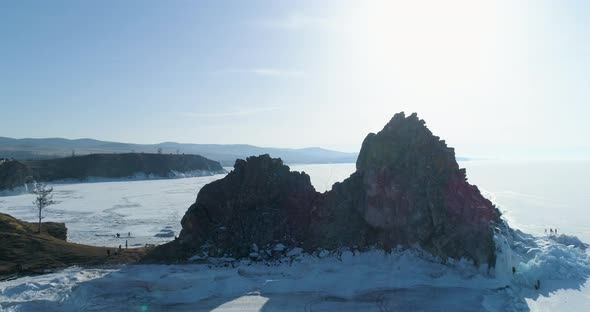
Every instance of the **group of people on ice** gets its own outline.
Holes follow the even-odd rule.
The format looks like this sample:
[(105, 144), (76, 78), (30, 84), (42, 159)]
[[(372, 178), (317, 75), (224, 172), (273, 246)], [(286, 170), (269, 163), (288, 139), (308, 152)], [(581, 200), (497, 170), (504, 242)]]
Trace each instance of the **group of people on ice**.
[[(554, 229), (552, 228), (549, 229), (549, 235), (557, 235), (558, 233), (558, 232), (557, 228)], [(545, 229), (545, 235), (547, 235), (548, 233), (547, 229)]]
[[(549, 236), (558, 235), (558, 229), (556, 228), (549, 228), (549, 232), (546, 228), (545, 231), (545, 235), (551, 235)], [(534, 283), (533, 287), (535, 290), (539, 290), (541, 286), (540, 280), (538, 280)], [(513, 266), (512, 269), (512, 274), (515, 275), (516, 273), (516, 267)]]
[[(119, 239), (119, 238), (123, 237), (120, 233), (116, 233), (115, 237)], [(122, 247), (121, 243), (118, 247), (118, 252), (120, 252), (122, 251)], [(107, 256), (110, 257), (111, 253), (110, 249), (107, 249)], [(125, 249), (129, 248), (128, 247), (128, 242), (129, 241), (125, 240)], [(127, 237), (130, 238), (131, 238), (131, 234), (129, 231)]]

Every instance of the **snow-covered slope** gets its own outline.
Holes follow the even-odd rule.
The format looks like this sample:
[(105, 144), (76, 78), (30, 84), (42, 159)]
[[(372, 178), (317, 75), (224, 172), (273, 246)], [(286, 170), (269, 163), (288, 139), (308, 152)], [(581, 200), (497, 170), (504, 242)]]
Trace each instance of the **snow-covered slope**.
[[(428, 311), (527, 311), (527, 301), (557, 290), (565, 283), (579, 287), (590, 272), (590, 261), (587, 255), (572, 247), (558, 244), (542, 238), (521, 237), (512, 239), (512, 256), (526, 261), (517, 268), (517, 273), (513, 275), (509, 263), (497, 267), (495, 272), (479, 272), (471, 263), (459, 261), (443, 263), (417, 250), (396, 250), (391, 253), (375, 250), (362, 253), (344, 250), (331, 254), (320, 252), (313, 255), (296, 254), (270, 263), (235, 262), (212, 259), (206, 264), (164, 266), (160, 265), (140, 265), (109, 268), (85, 269), (75, 267), (44, 276), (28, 277), (0, 283), (0, 308), (9, 311), (236, 311), (356, 311), (404, 311), (418, 309)], [(543, 280), (542, 291), (533, 291), (531, 282), (539, 278)]]

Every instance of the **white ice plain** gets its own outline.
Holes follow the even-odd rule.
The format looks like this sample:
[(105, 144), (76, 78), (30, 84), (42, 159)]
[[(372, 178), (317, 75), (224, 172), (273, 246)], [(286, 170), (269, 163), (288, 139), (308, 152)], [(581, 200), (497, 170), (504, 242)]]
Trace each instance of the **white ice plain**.
[[(86, 244), (117, 247), (127, 240), (129, 246), (143, 246), (147, 244), (159, 244), (174, 239), (181, 229), (180, 220), (188, 208), (195, 200), (198, 192), (203, 185), (223, 177), (223, 175), (177, 179), (63, 184), (54, 184), (54, 199), (60, 203), (46, 208), (44, 221), (65, 222), (68, 229), (68, 241)], [(34, 195), (24, 195), (0, 197), (0, 211), (26, 221), (35, 221), (37, 213), (33, 204)], [(167, 237), (156, 237), (156, 234), (173, 233)], [(119, 233), (121, 238), (117, 240), (116, 233)]]
[[(141, 265), (94, 268), (74, 267), (42, 276), (25, 277), (0, 283), (0, 310), (15, 311), (327, 311), (404, 311), (408, 310), (443, 311), (590, 311), (590, 292), (586, 280), (590, 273), (590, 261), (587, 253), (576, 247), (557, 243), (540, 233), (536, 237), (520, 232), (505, 231), (496, 235), (499, 254), (497, 268), (490, 275), (485, 268), (478, 270), (467, 262), (453, 261), (444, 264), (417, 250), (399, 250), (390, 254), (375, 250), (363, 253), (347, 250), (331, 254), (319, 251), (312, 255), (292, 254), (273, 263), (221, 262), (217, 258), (216, 265)], [(99, 245), (117, 246), (125, 239), (131, 244), (159, 243), (173, 238), (155, 238), (157, 234), (169, 228), (177, 235), (180, 228), (179, 221), (203, 185), (222, 176), (189, 179), (55, 185), (56, 198), (62, 202), (47, 210), (47, 220), (67, 222), (70, 240)], [(321, 191), (354, 171), (354, 165), (309, 165), (292, 167), (309, 173), (316, 188)], [(30, 195), (0, 197), (0, 210), (26, 220), (35, 220)], [(462, 163), (467, 167), (470, 180), (492, 196), (499, 191), (491, 176), (486, 175), (487, 165)], [(553, 224), (526, 223), (526, 212), (518, 211), (518, 198), (503, 202), (495, 196), (498, 205), (507, 204), (515, 210), (510, 216), (519, 216), (517, 224), (527, 224), (537, 230)], [(584, 229), (583, 225), (572, 221), (570, 229)], [(535, 216), (532, 220), (552, 220), (551, 216)], [(521, 194), (522, 190), (512, 181), (512, 191)], [(537, 280), (541, 280), (541, 290), (535, 290), (532, 286)], [(130, 231), (132, 238), (114, 238), (116, 233), (126, 236)], [(568, 230), (567, 224), (560, 223), (560, 233)], [(584, 231), (567, 233), (585, 238)], [(559, 202), (561, 198), (550, 198), (546, 203)], [(578, 192), (568, 188), (568, 197)], [(537, 198), (539, 194), (531, 193), (529, 197)], [(512, 265), (518, 270), (512, 275)], [(561, 210), (559, 214), (573, 213)], [(580, 217), (582, 223), (587, 216)]]

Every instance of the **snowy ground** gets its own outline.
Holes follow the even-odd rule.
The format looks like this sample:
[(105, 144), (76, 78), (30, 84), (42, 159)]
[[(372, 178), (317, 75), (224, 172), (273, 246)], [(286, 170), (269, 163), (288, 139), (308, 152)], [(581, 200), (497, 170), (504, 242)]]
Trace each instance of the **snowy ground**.
[[(173, 239), (181, 229), (180, 220), (188, 208), (195, 200), (200, 188), (206, 184), (223, 177), (225, 175), (216, 175), (181, 179), (172, 179), (148, 180), (60, 184), (54, 184), (54, 199), (60, 203), (46, 208), (44, 221), (65, 222), (68, 229), (68, 241), (101, 246), (116, 247), (120, 244), (124, 245), (127, 239), (129, 246), (142, 246), (146, 244), (159, 244)], [(310, 174), (317, 190), (322, 192), (330, 188), (334, 182), (343, 180), (355, 170), (350, 164), (335, 164), (333, 165), (307, 165), (293, 166), (294, 170), (304, 171)], [(37, 212), (33, 203), (34, 195), (0, 196), (0, 211), (26, 221), (37, 221)], [(115, 238), (118, 232), (122, 238)]]
[(212, 310), (259, 311), (322, 311), (339, 309), (345, 311), (386, 311), (422, 309), (428, 310), (470, 311), (488, 309), (494, 310), (501, 309), (512, 303), (507, 292), (502, 289), (506, 284), (505, 280), (485, 278), (470, 265), (459, 263), (454, 267), (431, 262), (411, 252), (406, 251), (388, 255), (381, 252), (371, 252), (354, 256), (350, 251), (338, 256), (333, 255), (322, 259), (310, 256), (300, 258), (291, 264), (285, 263), (271, 266), (240, 264), (235, 268), (210, 268), (205, 265), (155, 266), (129, 266), (118, 269), (91, 269), (71, 268), (59, 273), (4, 282), (0, 294), (0, 305), (7, 310), (34, 311), (38, 310), (51, 311), (141, 311), (141, 307), (146, 306), (148, 311), (208, 311)]
[[(246, 261), (221, 264), (217, 258), (216, 264), (172, 265), (141, 265), (86, 269), (74, 267), (56, 273), (7, 281), (0, 284), (0, 308), (7, 311), (271, 311), (414, 311), (526, 311), (530, 307), (541, 311), (567, 307), (570, 303), (539, 299), (563, 287), (569, 289), (579, 288), (590, 271), (590, 260), (586, 254), (564, 245), (547, 244), (546, 240), (535, 240), (539, 251), (532, 251), (525, 236), (510, 243), (525, 243), (527, 249), (500, 259), (496, 274), (490, 274), (484, 269), (477, 270), (470, 262), (440, 263), (426, 254), (415, 250), (399, 250), (389, 254), (381, 251), (357, 252), (347, 251), (331, 254), (297, 255), (284, 258), (274, 263), (263, 264)], [(518, 273), (512, 276), (507, 258), (524, 260), (518, 267)], [(583, 300), (565, 310), (574, 311), (587, 310), (589, 302)], [(539, 278), (543, 280), (542, 291), (532, 290), (531, 282)]]
[[(98, 268), (71, 268), (48, 275), (22, 278), (0, 283), (0, 310), (15, 311), (332, 311), (410, 311), (590, 311), (590, 283), (586, 282), (590, 271), (588, 254), (575, 247), (558, 244), (542, 234), (545, 227), (559, 227), (560, 231), (579, 236), (587, 242), (590, 237), (587, 222), (590, 215), (578, 206), (586, 201), (588, 182), (584, 180), (590, 166), (556, 169), (548, 175), (539, 174), (537, 166), (519, 176), (512, 171), (524, 166), (472, 163), (462, 163), (467, 167), (470, 181), (477, 184), (506, 211), (509, 221), (520, 228), (538, 235), (534, 237), (522, 233), (499, 235), (497, 240), (502, 249), (494, 276), (477, 271), (469, 264), (459, 262), (444, 265), (416, 251), (401, 251), (391, 254), (376, 251), (361, 254), (345, 251), (340, 255), (301, 256), (268, 266), (264, 264), (234, 263), (228, 267), (203, 265), (129, 266)], [(155, 234), (168, 227), (177, 233), (180, 228), (179, 221), (202, 185), (222, 177), (218, 176), (170, 180), (74, 184), (55, 185), (56, 197), (61, 203), (47, 210), (47, 220), (67, 222), (70, 240), (101, 245), (119, 245), (121, 240), (114, 238), (115, 233), (133, 233), (129, 243), (140, 244), (165, 241), (169, 238), (154, 238)], [(309, 173), (317, 190), (323, 191), (334, 182), (344, 178), (354, 171), (354, 165), (307, 165), (292, 167)], [(22, 219), (35, 220), (31, 195), (0, 197), (0, 210)], [(528, 177), (533, 177), (535, 186), (523, 189)], [(534, 290), (532, 286), (537, 279), (542, 281), (541, 290)], [(517, 273), (512, 275), (511, 266), (517, 267)], [(497, 178), (512, 173), (509, 179)], [(561, 179), (560, 174), (571, 180)]]
[[(225, 175), (210, 176), (181, 179), (168, 179), (156, 180), (60, 184), (54, 184), (54, 197), (59, 203), (45, 209), (46, 221), (65, 222), (68, 229), (68, 241), (101, 246), (117, 246), (128, 241), (129, 246), (151, 244), (159, 244), (174, 239), (181, 229), (180, 220), (188, 208), (195, 200), (198, 192), (203, 185), (220, 178)], [(17, 218), (28, 221), (35, 221), (37, 212), (33, 204), (34, 195), (24, 195), (0, 197), (0, 212), (7, 213)], [(154, 237), (159, 234), (170, 233), (167, 237)], [(115, 238), (117, 233), (121, 235), (120, 239)]]

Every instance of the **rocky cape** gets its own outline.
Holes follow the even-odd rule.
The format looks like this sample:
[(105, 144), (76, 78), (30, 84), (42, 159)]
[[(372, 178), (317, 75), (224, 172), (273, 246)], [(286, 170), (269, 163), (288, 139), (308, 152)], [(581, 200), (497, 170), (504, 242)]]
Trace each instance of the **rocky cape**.
[(177, 177), (209, 175), (226, 172), (218, 162), (196, 155), (156, 154), (141, 153), (128, 153), (124, 154), (94, 154), (53, 159), (23, 161), (0, 159), (0, 190), (14, 190), (34, 181), (43, 182), (66, 180), (84, 181), (93, 178), (113, 179), (130, 178), (172, 178)]
[(490, 201), (483, 197), (477, 187), (468, 183), (465, 170), (458, 167), (453, 148), (447, 147), (445, 141), (434, 135), (415, 114), (406, 117), (404, 113), (399, 113), (379, 132), (369, 134), (364, 141), (356, 165), (356, 172), (343, 182), (334, 184), (332, 190), (322, 193), (316, 192), (307, 173), (292, 172), (281, 160), (265, 155), (235, 161), (234, 169), (227, 176), (203, 187), (183, 218), (181, 235), (174, 241), (156, 248), (146, 259), (151, 262), (166, 262), (183, 261), (196, 254), (211, 257), (251, 258), (261, 260), (279, 256), (288, 250), (301, 249), (309, 252), (320, 249), (335, 250), (342, 248), (361, 250), (376, 247), (388, 250), (398, 246), (419, 247), (443, 259), (470, 259), (477, 265), (485, 263), (493, 267), (496, 260), (493, 229), (500, 221), (500, 212)]

